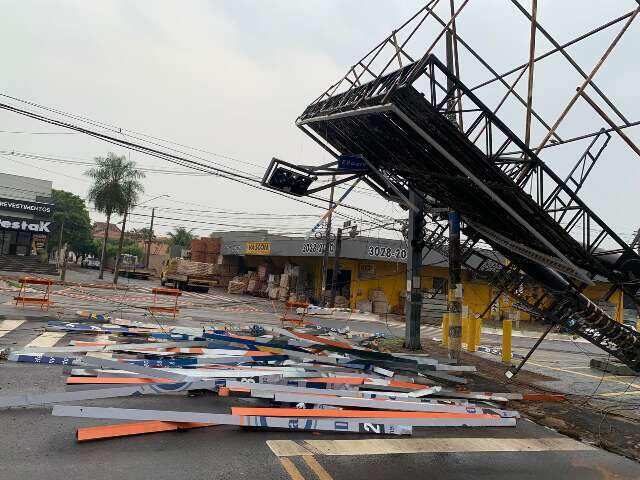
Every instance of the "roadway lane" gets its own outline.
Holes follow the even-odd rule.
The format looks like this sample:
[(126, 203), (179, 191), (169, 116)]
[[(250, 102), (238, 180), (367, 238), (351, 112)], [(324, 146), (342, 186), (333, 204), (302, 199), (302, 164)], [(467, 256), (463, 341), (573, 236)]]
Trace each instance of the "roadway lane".
[[(489, 479), (494, 480), (576, 478), (583, 480), (608, 478), (625, 479), (640, 479), (640, 465), (618, 456), (577, 442), (526, 420), (521, 420), (516, 428), (419, 428), (412, 438), (384, 437), (365, 437), (357, 435), (321, 434), (246, 430), (228, 426), (212, 427), (184, 432), (172, 432), (78, 444), (74, 436), (76, 427), (112, 423), (116, 422), (50, 416), (50, 408), (30, 407), (0, 410), (0, 451), (1, 479), (8, 480), (45, 477), (49, 480), (135, 478), (174, 479), (311, 479), (332, 480), (412, 478)], [(166, 396), (87, 401), (85, 405), (227, 413), (231, 405), (252, 405), (255, 399), (223, 398), (208, 395), (198, 397)], [(4, 396), (27, 391), (62, 391), (62, 367), (1, 363), (0, 390)], [(297, 447), (295, 452), (282, 451), (273, 441), (293, 441)], [(503, 451), (507, 446), (533, 451)], [(495, 439), (515, 439), (519, 441), (497, 443)]]

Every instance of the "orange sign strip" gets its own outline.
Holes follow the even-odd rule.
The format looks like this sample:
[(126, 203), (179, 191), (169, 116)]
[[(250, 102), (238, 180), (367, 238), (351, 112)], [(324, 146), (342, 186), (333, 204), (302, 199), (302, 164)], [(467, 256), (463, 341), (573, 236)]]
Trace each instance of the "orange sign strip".
[(362, 418), (499, 418), (499, 415), (465, 413), (421, 412), (399, 411), (353, 410), (340, 410), (308, 409), (286, 408), (264, 408), (232, 407), (232, 415), (247, 416), (299, 417), (321, 417)]
[(140, 422), (78, 428), (77, 431), (77, 441), (80, 442), (94, 440), (120, 437), (167, 431), (172, 431), (206, 427), (215, 425), (214, 424), (202, 423), (171, 422), (157, 421), (146, 421)]

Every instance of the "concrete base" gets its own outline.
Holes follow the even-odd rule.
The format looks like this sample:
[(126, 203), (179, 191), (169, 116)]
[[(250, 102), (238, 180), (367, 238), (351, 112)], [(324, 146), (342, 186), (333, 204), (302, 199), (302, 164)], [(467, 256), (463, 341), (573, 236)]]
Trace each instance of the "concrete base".
[(615, 375), (624, 376), (629, 376), (640, 375), (640, 373), (633, 370), (629, 367), (621, 363), (609, 360), (591, 359), (590, 363), (590, 367), (596, 369)]

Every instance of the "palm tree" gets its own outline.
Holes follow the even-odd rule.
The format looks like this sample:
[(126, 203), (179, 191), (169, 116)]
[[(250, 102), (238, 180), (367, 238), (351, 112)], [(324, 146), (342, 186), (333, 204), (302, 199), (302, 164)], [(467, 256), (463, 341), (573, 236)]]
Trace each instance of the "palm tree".
[[(105, 157), (95, 157), (96, 167), (90, 169), (85, 172), (93, 181), (88, 193), (88, 200), (93, 203), (97, 211), (104, 213), (107, 219), (103, 246), (102, 251), (99, 278), (103, 280), (106, 248), (111, 217), (112, 214), (125, 215), (129, 208), (138, 202), (139, 197), (144, 189), (140, 181), (144, 177), (144, 173), (136, 169), (135, 162), (128, 161), (125, 156), (118, 156), (111, 152)], [(123, 222), (123, 233), (125, 227)]]
[(170, 246), (178, 245), (184, 248), (188, 248), (190, 246), (191, 242), (197, 235), (193, 234), (193, 229), (188, 230), (184, 227), (175, 227), (173, 232), (168, 232), (168, 242)]

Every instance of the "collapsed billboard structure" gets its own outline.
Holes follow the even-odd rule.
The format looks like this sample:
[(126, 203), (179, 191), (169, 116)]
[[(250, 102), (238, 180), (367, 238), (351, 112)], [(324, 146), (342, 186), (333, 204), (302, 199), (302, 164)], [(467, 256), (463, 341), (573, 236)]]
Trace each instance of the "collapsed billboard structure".
[[(455, 12), (452, 1), (450, 21), (442, 20), (434, 10), (439, 1), (431, 1), (401, 27), (350, 68), (346, 75), (307, 107), (295, 124), (335, 158), (359, 157), (367, 168), (337, 168), (337, 162), (317, 167), (297, 166), (274, 159), (265, 175), (263, 184), (298, 196), (321, 190), (312, 186), (319, 175), (339, 175), (338, 183), (358, 178), (386, 198), (416, 210), (410, 199), (415, 194), (426, 206), (426, 216), (438, 226), (427, 233), (426, 247), (446, 250), (446, 224), (438, 223), (430, 211), (450, 209), (460, 212), (465, 240), (462, 246), (462, 261), (472, 269), (490, 271), (495, 285), (516, 298), (521, 308), (579, 335), (640, 372), (640, 333), (612, 318), (582, 293), (596, 279), (605, 279), (613, 285), (609, 295), (619, 289), (637, 302), (640, 255), (577, 195), (614, 132), (636, 153), (640, 152), (622, 129), (632, 125), (595, 84), (592, 78), (638, 14), (638, 8), (575, 39), (574, 43), (619, 23), (625, 23), (592, 72), (587, 75), (576, 63), (536, 20), (535, 5), (531, 16), (516, 0), (511, 1), (532, 23), (532, 44), (538, 30), (555, 48), (536, 58), (532, 46), (529, 61), (509, 73), (520, 73), (514, 84), (506, 84), (506, 74), (500, 75), (456, 32), (455, 20), (469, 2), (464, 1)], [(585, 79), (556, 123), (550, 127), (532, 107), (533, 67), (537, 61), (558, 51), (563, 54)], [(573, 142), (558, 137), (557, 128), (576, 101), (582, 97), (609, 126), (578, 137), (590, 143), (566, 178), (557, 174), (540, 158), (547, 146)], [(489, 83), (502, 82), (509, 89), (497, 107), (489, 108), (474, 92), (483, 84), (472, 88), (463, 82), (458, 61), (459, 44), (495, 76)], [(505, 99), (514, 97), (526, 110), (525, 140), (521, 139), (497, 114)], [(419, 58), (412, 57), (405, 46), (424, 26), (429, 18), (441, 25), (431, 46)], [(508, 266), (498, 265), (473, 247), (483, 241), (510, 261)], [(587, 93), (587, 86), (595, 91), (624, 122), (618, 127)], [(531, 125), (535, 119), (547, 135), (537, 149), (531, 146)], [(523, 98), (514, 87), (527, 70), (531, 72), (527, 99)], [(535, 299), (522, 294), (522, 285), (530, 280), (544, 289)], [(434, 53), (445, 37), (448, 43), (446, 64)]]

